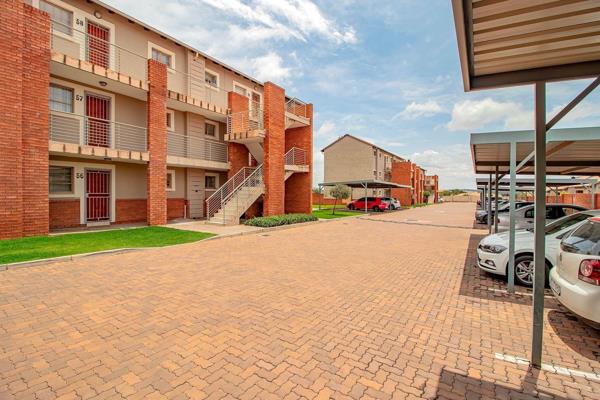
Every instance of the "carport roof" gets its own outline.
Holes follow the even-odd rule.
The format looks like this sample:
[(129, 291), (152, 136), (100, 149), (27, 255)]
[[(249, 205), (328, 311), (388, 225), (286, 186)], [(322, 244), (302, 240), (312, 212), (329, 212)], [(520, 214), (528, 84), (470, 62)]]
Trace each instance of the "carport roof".
[[(568, 175), (591, 176), (600, 175), (600, 127), (586, 128), (552, 129), (547, 134), (547, 166), (546, 171), (548, 175)], [(507, 132), (477, 133), (471, 134), (471, 151), (475, 174), (485, 174), (494, 173), (497, 165), (500, 174), (506, 174), (510, 172), (510, 143), (515, 141), (517, 153), (517, 165), (527, 158), (534, 149), (534, 131), (509, 131)], [(533, 174), (534, 160), (529, 160), (519, 174)]]
[(600, 0), (574, 1), (536, 0), (514, 0), (494, 1), (472, 0), (452, 0), (453, 11), (464, 87), (466, 91), (532, 83), (536, 81), (548, 81), (594, 77), (600, 75), (600, 31), (597, 23), (600, 18)]
[(348, 186), (352, 188), (364, 188), (366, 184), (368, 188), (374, 189), (395, 188), (411, 188), (411, 186), (399, 184), (392, 182), (376, 180), (353, 180), (351, 181), (344, 181), (328, 182), (320, 183), (319, 186), (334, 186), (340, 184)]
[[(546, 185), (552, 187), (557, 187), (576, 186), (584, 184), (594, 184), (598, 180), (594, 179), (560, 178), (546, 178)], [(532, 191), (535, 183), (533, 178), (518, 178), (515, 182), (517, 189)], [(507, 190), (510, 186), (510, 179), (504, 178), (498, 181), (499, 190)], [(489, 178), (476, 178), (477, 187), (480, 189), (487, 187), (489, 183)], [(492, 181), (492, 188), (494, 185), (494, 181)]]

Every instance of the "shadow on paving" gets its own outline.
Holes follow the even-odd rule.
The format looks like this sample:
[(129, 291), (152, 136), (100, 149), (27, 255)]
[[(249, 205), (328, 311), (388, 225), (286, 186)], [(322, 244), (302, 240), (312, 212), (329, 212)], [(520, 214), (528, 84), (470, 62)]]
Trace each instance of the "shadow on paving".
[(597, 330), (587, 325), (567, 310), (562, 305), (556, 310), (550, 311), (547, 319), (549, 324), (556, 334), (562, 341), (566, 345), (573, 351), (590, 360), (600, 362), (600, 330)]
[(438, 399), (456, 399), (460, 398), (469, 399), (491, 398), (502, 399), (536, 399), (545, 398), (559, 400), (567, 399), (546, 391), (542, 388), (537, 387), (539, 370), (531, 368), (520, 384), (520, 388), (499, 384), (481, 379), (479, 379), (462, 374), (442, 369), (435, 398)]

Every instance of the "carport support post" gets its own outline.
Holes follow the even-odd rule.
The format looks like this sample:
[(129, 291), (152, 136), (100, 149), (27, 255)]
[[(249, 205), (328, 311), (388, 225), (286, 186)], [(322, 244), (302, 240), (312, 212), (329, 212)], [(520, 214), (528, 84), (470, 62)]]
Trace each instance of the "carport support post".
[(498, 219), (496, 214), (498, 214), (498, 188), (499, 184), (498, 179), (498, 172), (499, 168), (497, 165), (495, 168), (495, 183), (494, 187), (495, 193), (495, 201), (494, 199), (495, 207), (495, 213), (493, 217), (494, 232), (498, 234)]
[(487, 207), (487, 222), (489, 234), (491, 234), (492, 230), (492, 224), (491, 226), (492, 217), (491, 219), (492, 203), (491, 193), (492, 179), (492, 173), (490, 173), (489, 176), (487, 191), (488, 192)]
[(596, 209), (596, 200), (595, 202), (596, 194), (596, 183), (593, 183), (591, 186), (591, 207), (592, 209)]
[(545, 249), (546, 183), (546, 97), (545, 82), (535, 82), (535, 128), (534, 155), (535, 187), (534, 224), (534, 276), (533, 299), (533, 321), (531, 365), (540, 369), (542, 362), (542, 352), (544, 309), (545, 269)]
[(515, 250), (515, 217), (516, 185), (516, 142), (510, 142), (510, 177), (509, 206), (509, 262), (507, 274), (508, 276), (508, 293), (514, 293), (514, 272)]
[(365, 189), (365, 213), (369, 212), (368, 211), (367, 205), (368, 203), (368, 184), (366, 181), (364, 185)]

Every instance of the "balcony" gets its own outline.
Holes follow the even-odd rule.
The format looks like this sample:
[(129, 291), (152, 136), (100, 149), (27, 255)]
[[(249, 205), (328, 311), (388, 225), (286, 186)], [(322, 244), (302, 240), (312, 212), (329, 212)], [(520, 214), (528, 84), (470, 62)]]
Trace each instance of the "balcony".
[(306, 150), (294, 147), (289, 149), (284, 156), (284, 168), (286, 172), (286, 178), (290, 176), (292, 172), (309, 172), (310, 166), (309, 168), (307, 154)]
[(201, 113), (207, 116), (211, 119), (224, 122), (228, 108), (228, 91), (212, 84), (207, 83), (204, 78), (203, 72), (199, 71), (191, 74), (169, 68), (167, 77), (168, 99), (168, 107), (182, 111)]
[[(51, 46), (52, 50), (51, 61), (51, 73), (68, 79), (103, 88), (143, 100), (147, 89), (147, 58), (102, 39), (53, 20), (52, 25)], [(100, 86), (99, 81), (104, 81), (108, 85)]]
[(265, 132), (263, 118), (263, 111), (259, 103), (251, 103), (249, 110), (245, 111), (237, 112), (227, 115), (227, 131), (225, 135), (225, 140), (239, 143), (262, 142), (265, 136)]
[(293, 98), (286, 102), (285, 107), (285, 128), (287, 129), (307, 126), (310, 125), (310, 119), (308, 116), (306, 103), (303, 102), (295, 98)]
[(221, 170), (229, 170), (227, 143), (191, 136), (169, 132), (167, 138), (167, 164), (175, 166), (205, 168)]
[(49, 119), (49, 130), (50, 152), (63, 155), (66, 153), (86, 158), (119, 159), (124, 161), (145, 162), (150, 158), (147, 151), (147, 133), (146, 128), (129, 124), (89, 117), (77, 114), (55, 111), (51, 111)]

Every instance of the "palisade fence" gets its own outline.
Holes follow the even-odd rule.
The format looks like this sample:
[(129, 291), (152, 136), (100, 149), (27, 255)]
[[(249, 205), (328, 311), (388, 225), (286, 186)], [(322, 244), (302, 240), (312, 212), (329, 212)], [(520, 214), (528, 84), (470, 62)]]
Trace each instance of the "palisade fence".
[(57, 111), (51, 111), (49, 119), (49, 136), (50, 140), (58, 142), (111, 148), (143, 152), (147, 150), (147, 128), (134, 125), (84, 116), (76, 114)]
[(139, 80), (147, 80), (147, 57), (126, 49), (101, 38), (89, 34), (85, 32), (63, 24), (56, 21), (52, 21), (52, 27), (51, 44), (52, 50), (66, 55), (75, 59), (83, 60), (105, 69), (120, 73)]
[(186, 135), (169, 132), (168, 135), (167, 150), (167, 154), (173, 156), (204, 160), (224, 163), (228, 162), (227, 143)]

